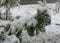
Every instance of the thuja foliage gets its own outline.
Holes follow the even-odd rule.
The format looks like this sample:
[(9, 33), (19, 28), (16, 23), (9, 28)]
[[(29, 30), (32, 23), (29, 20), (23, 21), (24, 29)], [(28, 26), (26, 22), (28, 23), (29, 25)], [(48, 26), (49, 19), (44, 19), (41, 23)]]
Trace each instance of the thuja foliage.
[(27, 31), (28, 35), (33, 36), (34, 36), (34, 33), (35, 27), (33, 27), (33, 23), (30, 27), (27, 27)]
[[(46, 11), (42, 12), (44, 13), (39, 13), (38, 11), (38, 14), (35, 18), (37, 21), (38, 22), (35, 28), (37, 28), (35, 29), (39, 31), (40, 29), (41, 32), (45, 32), (45, 31), (44, 27), (51, 23), (50, 17), (47, 13), (46, 15)], [(36, 32), (37, 32), (37, 31), (36, 30)]]
[(35, 27), (34, 28), (32, 24), (31, 26), (27, 28), (27, 31), (30, 36), (34, 36), (34, 30), (35, 31), (37, 32), (35, 34), (38, 35), (40, 31), (41, 32), (45, 32), (45, 28), (44, 27), (50, 24), (51, 20), (50, 21), (50, 17), (47, 13), (46, 15), (46, 11), (45, 11), (41, 13), (38, 11), (38, 13), (36, 17), (35, 18), (37, 21), (37, 23)]

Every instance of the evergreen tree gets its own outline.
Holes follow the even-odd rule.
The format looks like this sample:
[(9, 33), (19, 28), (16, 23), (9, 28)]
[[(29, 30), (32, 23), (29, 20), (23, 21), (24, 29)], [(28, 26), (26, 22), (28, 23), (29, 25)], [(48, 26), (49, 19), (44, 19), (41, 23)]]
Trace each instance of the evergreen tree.
[(33, 23), (29, 28), (26, 23), (26, 28), (28, 33), (30, 36), (34, 36), (34, 30), (35, 31), (37, 32), (35, 34), (38, 35), (40, 31), (41, 32), (45, 32), (45, 28), (43, 28), (51, 23), (51, 21), (50, 17), (47, 13), (46, 15), (46, 11), (45, 11), (41, 13), (40, 12), (38, 9), (38, 13), (36, 17), (35, 18), (37, 21), (37, 23), (35, 27), (33, 27)]

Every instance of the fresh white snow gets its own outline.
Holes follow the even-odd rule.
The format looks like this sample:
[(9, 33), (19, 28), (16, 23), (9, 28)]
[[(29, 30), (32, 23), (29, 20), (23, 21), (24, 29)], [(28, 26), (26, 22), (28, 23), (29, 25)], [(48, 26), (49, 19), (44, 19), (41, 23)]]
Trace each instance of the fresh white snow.
[[(59, 4), (60, 3), (45, 3), (47, 4), (43, 7), (44, 6), (40, 6), (40, 4), (36, 4), (24, 5), (17, 6), (10, 9), (10, 13), (12, 14), (12, 19), (13, 17), (14, 21), (10, 23), (13, 25), (11, 25), (12, 31), (12, 33), (14, 33), (16, 28), (15, 27), (19, 28), (20, 30), (24, 24), (27, 23), (28, 23), (29, 27), (30, 26), (32, 22), (35, 26), (37, 22), (36, 21), (34, 18), (35, 17), (37, 13), (37, 9), (41, 10), (42, 13), (45, 9), (47, 9), (47, 13), (51, 16), (51, 24), (45, 27), (46, 28), (46, 32), (44, 33), (40, 33), (40, 34), (33, 37), (30, 37), (26, 31), (26, 30), (23, 29), (22, 36), (22, 43), (44, 43), (42, 42), (51, 43), (59, 43), (60, 41), (60, 37), (59, 39), (60, 35), (59, 36), (60, 32), (60, 25), (56, 25), (56, 24), (60, 24), (60, 18), (59, 20), (60, 16), (60, 11), (59, 13), (60, 10), (58, 8), (60, 7)], [(19, 39), (14, 35), (6, 37), (6, 40), (4, 41), (1, 42), (3, 43), (15, 43), (17, 41), (19, 43)], [(9, 23), (9, 22), (5, 23), (7, 22), (4, 23), (5, 22), (0, 22), (0, 25), (2, 25), (6, 26), (7, 23)], [(16, 20), (16, 16), (20, 16), (20, 18)], [(4, 28), (1, 28), (0, 31), (1, 34), (1, 31), (4, 31)], [(5, 12), (5, 10), (4, 10), (0, 13)], [(0, 8), (0, 12), (2, 9), (4, 8)], [(24, 28), (24, 27), (23, 26), (23, 28)]]

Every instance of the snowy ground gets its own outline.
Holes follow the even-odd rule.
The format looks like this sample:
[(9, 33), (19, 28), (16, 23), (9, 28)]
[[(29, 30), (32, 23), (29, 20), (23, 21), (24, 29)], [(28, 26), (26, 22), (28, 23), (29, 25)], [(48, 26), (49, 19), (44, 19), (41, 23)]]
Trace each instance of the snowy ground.
[[(60, 19), (59, 19), (60, 18), (60, 10), (58, 9), (59, 7), (60, 6), (59, 3), (58, 4), (57, 3), (51, 3), (49, 4), (48, 3), (45, 5), (45, 7), (43, 7), (38, 4), (34, 4), (32, 5), (31, 3), (30, 5), (21, 5), (19, 7), (15, 7), (13, 9), (11, 8), (10, 12), (11, 12), (12, 16), (15, 19), (16, 16), (20, 16), (20, 19), (16, 20), (14, 22), (11, 23), (15, 26), (17, 25), (20, 28), (17, 24), (20, 23), (22, 25), (25, 23), (29, 21), (33, 18), (34, 18), (34, 16), (37, 14), (37, 9), (40, 9), (42, 12), (44, 9), (47, 9), (48, 10), (47, 13), (49, 13), (50, 16), (51, 16), (51, 24), (45, 27), (46, 28), (46, 32), (45, 33), (41, 33), (38, 35), (37, 36), (31, 37), (28, 35), (27, 32), (23, 30), (23, 33), (22, 32), (23, 36), (22, 36), (22, 43), (43, 43), (46, 42), (46, 43), (60, 43)], [(13, 38), (12, 40), (14, 39), (15, 36), (14, 35), (12, 36)], [(12, 43), (14, 43), (13, 41)], [(4, 43), (4, 42), (1, 42)], [(59, 11), (58, 10), (59, 10)], [(18, 39), (17, 39), (18, 40)], [(7, 40), (8, 41), (8, 40)], [(8, 42), (7, 42), (8, 43)]]
[[(23, 39), (22, 43), (45, 43), (43, 42), (50, 43), (59, 43), (60, 41), (60, 37), (59, 39), (60, 35), (59, 36), (60, 32), (60, 18), (59, 20), (60, 16), (60, 11), (58, 11), (59, 3), (58, 4), (56, 3), (49, 3), (51, 4), (47, 4), (45, 7), (41, 7), (41, 6), (37, 4), (35, 5), (36, 4), (30, 5), (22, 5), (20, 6), (20, 10), (17, 8), (16, 12), (15, 9), (16, 9), (16, 8), (13, 10), (11, 10), (15, 12), (11, 13), (13, 14), (14, 17), (14, 15), (17, 16), (15, 15), (16, 13), (17, 9), (18, 10), (18, 13), (17, 14), (21, 16), (22, 17), (26, 18), (28, 20), (31, 18), (33, 18), (31, 17), (37, 14), (37, 9), (40, 9), (42, 12), (45, 8), (46, 9), (48, 10), (47, 14), (48, 12), (51, 17), (51, 25), (46, 26), (46, 33), (41, 34), (33, 37), (32, 38), (28, 36), (29, 35), (25, 32), (23, 32), (23, 36), (21, 37), (23, 37), (22, 41)], [(57, 24), (59, 25), (56, 25)]]
[[(59, 9), (58, 10), (59, 4), (60, 3), (49, 3), (51, 4), (46, 4), (46, 6), (45, 7), (41, 7), (39, 4), (35, 4), (31, 5), (33, 4), (27, 5), (21, 5), (20, 7), (16, 7), (12, 9), (14, 10), (11, 10), (12, 14), (13, 17), (20, 16), (22, 16), (20, 17), (25, 19), (26, 17), (27, 20), (33, 18), (37, 13), (37, 9), (39, 9), (43, 11), (45, 9), (49, 10), (47, 12), (47, 14), (48, 12), (51, 17), (51, 24), (52, 26), (58, 24), (59, 26), (60, 22), (60, 18), (59, 20), (60, 16), (60, 11), (58, 11)], [(19, 10), (19, 8), (20, 8), (20, 9)], [(22, 20), (23, 20), (23, 19), (22, 18)]]

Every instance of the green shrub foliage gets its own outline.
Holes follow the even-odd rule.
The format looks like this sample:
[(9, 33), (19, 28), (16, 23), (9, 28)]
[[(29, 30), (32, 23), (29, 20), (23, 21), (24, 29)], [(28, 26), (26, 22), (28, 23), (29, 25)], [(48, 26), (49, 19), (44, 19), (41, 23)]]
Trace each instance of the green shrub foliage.
[(27, 31), (30, 36), (34, 36), (34, 30), (35, 31), (37, 32), (35, 34), (38, 35), (40, 31), (41, 32), (45, 32), (45, 28), (44, 27), (50, 24), (51, 20), (49, 15), (45, 13), (47, 12), (45, 11), (41, 13), (39, 11), (37, 15), (35, 18), (37, 21), (37, 23), (35, 27), (34, 28), (32, 24), (31, 26), (27, 28)]

